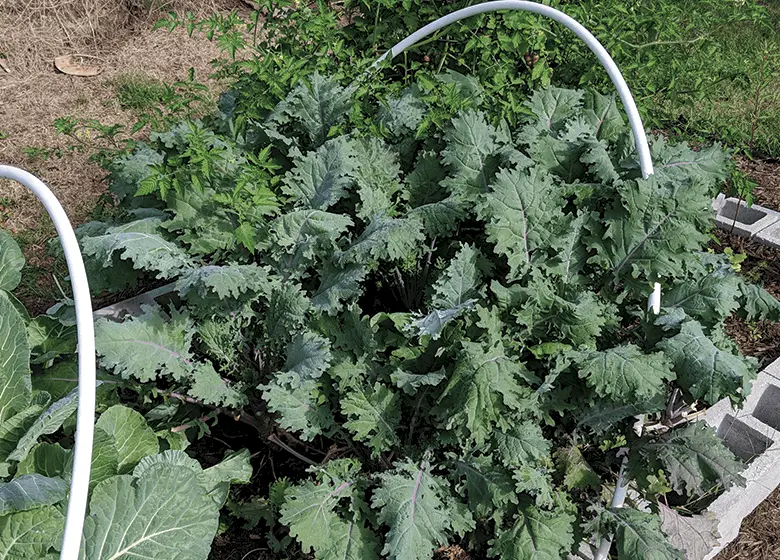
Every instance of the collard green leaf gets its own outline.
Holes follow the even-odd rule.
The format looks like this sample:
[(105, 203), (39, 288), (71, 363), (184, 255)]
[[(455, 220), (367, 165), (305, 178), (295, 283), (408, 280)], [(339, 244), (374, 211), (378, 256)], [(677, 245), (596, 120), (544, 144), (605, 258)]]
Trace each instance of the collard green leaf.
[(5, 461), (10, 453), (14, 451), (19, 441), (30, 428), (44, 410), (49, 406), (51, 399), (48, 393), (40, 392), (35, 394), (30, 403), (27, 407), (4, 422), (0, 424), (0, 461)]
[(61, 544), (65, 519), (63, 514), (55, 506), (49, 506), (0, 517), (0, 558), (11, 560), (36, 560), (42, 558), (48, 559), (47, 552)]
[(194, 329), (194, 324), (186, 312), (178, 312), (172, 309), (170, 317), (160, 309), (153, 307), (146, 307), (140, 317), (130, 318), (119, 324), (105, 319), (97, 321), (95, 325), (96, 349), (101, 358), (100, 363), (124, 378), (134, 377), (143, 382), (155, 380), (159, 373), (172, 376), (178, 380), (186, 379), (190, 374), (194, 365), (194, 359), (190, 351)]
[(206, 560), (219, 523), (219, 508), (200, 484), (197, 476), (189, 469), (157, 464), (141, 478), (124, 475), (113, 477), (101, 483), (95, 488), (89, 504), (89, 514), (86, 518), (80, 560), (104, 560), (134, 557), (155, 559), (174, 558), (178, 560)]
[(354, 435), (354, 439), (364, 442), (372, 449), (372, 455), (377, 456), (384, 451), (388, 451), (399, 442), (396, 432), (399, 426), (401, 417), (400, 400), (397, 394), (380, 383), (376, 383), (372, 388), (358, 388), (350, 392), (341, 399), (341, 410), (347, 419), (344, 425)]
[(24, 257), (18, 245), (11, 236), (0, 230), (0, 290), (11, 291), (15, 289), (19, 284), (21, 280), (21, 271), (25, 263)]
[(378, 522), (389, 527), (382, 553), (392, 560), (428, 560), (436, 548), (447, 543), (459, 525), (473, 526), (473, 520), (465, 519), (457, 506), (457, 501), (451, 493), (447, 481), (432, 474), (430, 464), (426, 461), (417, 464), (409, 460), (395, 464), (395, 471), (378, 474), (381, 486), (374, 491), (371, 505), (378, 512)]
[(528, 374), (523, 365), (505, 355), (502, 347), (494, 347), (486, 350), (478, 343), (464, 342), (453, 373), (439, 400), (436, 413), (446, 428), (464, 430), (463, 436), (472, 439), (479, 445), (485, 443), (495, 428), (508, 429), (512, 423), (508, 418), (512, 412), (531, 411), (536, 403), (534, 392), (524, 383)]
[(587, 381), (599, 396), (619, 401), (643, 401), (665, 392), (667, 383), (675, 378), (670, 362), (662, 352), (645, 354), (636, 346), (631, 343), (601, 351), (580, 354), (576, 359), (579, 365), (579, 376)]
[(701, 399), (711, 406), (725, 396), (737, 396), (739, 391), (745, 396), (749, 390), (751, 381), (756, 377), (755, 367), (753, 363), (741, 357), (719, 349), (713, 343), (704, 333), (700, 324), (694, 321), (688, 321), (682, 325), (680, 332), (673, 337), (659, 342), (658, 347), (663, 350), (672, 362), (678, 378), (678, 384), (696, 399)]
[(345, 137), (340, 137), (328, 141), (315, 151), (303, 155), (297, 154), (294, 160), (294, 167), (285, 177), (283, 190), (298, 206), (308, 209), (326, 210), (346, 195), (348, 188), (353, 184), (356, 162), (354, 149), (350, 140)]
[(159, 444), (156, 436), (141, 414), (136, 411), (121, 405), (114, 405), (105, 411), (97, 420), (96, 427), (104, 431), (112, 440), (117, 453), (118, 471), (121, 475), (130, 472), (142, 458), (159, 452)]
[(45, 506), (57, 504), (65, 499), (67, 495), (68, 485), (63, 479), (47, 477), (37, 473), (21, 475), (9, 482), (0, 483), (0, 518), (7, 515), (17, 512), (25, 511)]
[(727, 489), (734, 484), (744, 485), (744, 480), (740, 473), (745, 467), (714, 433), (713, 429), (701, 422), (695, 422), (673, 430), (655, 440), (646, 440), (632, 448), (632, 468), (636, 468), (644, 461), (652, 466), (660, 462), (674, 490), (689, 495), (701, 496), (709, 492), (714, 487), (719, 485)]
[(487, 222), (486, 229), (489, 241), (495, 244), (495, 253), (506, 256), (514, 273), (523, 270), (532, 263), (536, 252), (547, 247), (555, 229), (563, 219), (559, 196), (549, 176), (534, 167), (527, 171), (502, 169), (498, 174), (483, 202), (477, 206), (477, 212), (480, 218)]
[(77, 392), (75, 389), (66, 396), (50, 405), (31, 425), (24, 435), (20, 438), (14, 451), (8, 455), (8, 460), (16, 461), (20, 462), (24, 460), (38, 441), (41, 436), (51, 434), (57, 431), (70, 416), (76, 412), (78, 405), (78, 399)]
[(37, 473), (47, 477), (55, 477), (62, 476), (65, 470), (71, 451), (63, 448), (58, 444), (44, 443), (40, 443), (35, 446), (24, 460), (17, 465), (17, 476), (27, 474)]
[(673, 547), (666, 536), (661, 530), (660, 522), (657, 515), (638, 511), (631, 508), (613, 508), (603, 513), (615, 527), (615, 537), (619, 560), (631, 560), (638, 558), (650, 560), (684, 560), (685, 557), (681, 551)]
[(29, 364), (30, 358), (30, 350), (23, 320), (5, 293), (0, 290), (0, 425), (17, 413), (23, 410), (30, 403), (31, 395), (31, 384)]
[(573, 529), (575, 518), (567, 513), (556, 511), (548, 512), (542, 511), (533, 506), (527, 505), (520, 509), (513, 526), (507, 530), (499, 530), (497, 538), (491, 541), (490, 555), (505, 560), (559, 560), (574, 546)]

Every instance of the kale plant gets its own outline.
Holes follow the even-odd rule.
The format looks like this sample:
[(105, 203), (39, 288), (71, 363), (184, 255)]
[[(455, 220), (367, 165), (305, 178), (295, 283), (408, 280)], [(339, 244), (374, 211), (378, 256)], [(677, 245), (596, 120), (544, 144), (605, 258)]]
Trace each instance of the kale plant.
[[(756, 361), (742, 357), (724, 333), (724, 319), (732, 314), (779, 319), (780, 304), (761, 288), (741, 280), (723, 257), (706, 251), (713, 215), (711, 200), (726, 174), (726, 156), (718, 145), (695, 150), (652, 137), (655, 175), (642, 179), (632, 137), (614, 98), (593, 92), (552, 88), (536, 91), (527, 102), (528, 121), (516, 129), (482, 111), (479, 85), (461, 75), (459, 111), (439, 127), (425, 119), (431, 106), (416, 86), (372, 104), (354, 101), (355, 89), (315, 74), (270, 111), (248, 118), (236, 110), (232, 93), (224, 94), (218, 115), (157, 134), (111, 166), (111, 189), (121, 202), (117, 221), (88, 223), (78, 232), (93, 275), (102, 288), (118, 289), (139, 280), (173, 284), (174, 298), (122, 323), (99, 321), (96, 326), (101, 364), (116, 375), (188, 394), (193, 401), (255, 419), (272, 417), (302, 458), (313, 448), (326, 458), (284, 491), (279, 518), (303, 549), (319, 559), (430, 559), (438, 547), (455, 542), (477, 554), (505, 559), (560, 558), (590, 538), (613, 534), (618, 559), (683, 558), (662, 533), (659, 509), (672, 516), (725, 488), (742, 483), (742, 465), (705, 424), (688, 421), (682, 414), (727, 398), (741, 402), (755, 377)], [(620, 510), (606, 507), (625, 451), (636, 500)], [(654, 281), (663, 286), (662, 312), (657, 316), (644, 312)]]

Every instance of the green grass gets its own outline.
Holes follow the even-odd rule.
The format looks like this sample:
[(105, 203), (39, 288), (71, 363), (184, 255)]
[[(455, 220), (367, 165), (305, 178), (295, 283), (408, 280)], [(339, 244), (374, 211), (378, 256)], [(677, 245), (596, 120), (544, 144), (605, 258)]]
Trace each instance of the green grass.
[(163, 102), (166, 92), (165, 86), (158, 81), (141, 74), (133, 73), (129, 73), (118, 76), (109, 83), (113, 89), (120, 107), (127, 110), (140, 111), (146, 110), (156, 106)]
[(661, 108), (672, 130), (686, 137), (704, 140), (719, 139), (734, 149), (780, 158), (780, 32), (780, 2), (767, 3), (765, 17), (759, 22), (742, 22), (722, 27), (713, 37), (715, 49), (699, 54), (692, 48), (690, 65), (698, 68), (702, 80), (700, 96), (688, 102), (668, 101)]

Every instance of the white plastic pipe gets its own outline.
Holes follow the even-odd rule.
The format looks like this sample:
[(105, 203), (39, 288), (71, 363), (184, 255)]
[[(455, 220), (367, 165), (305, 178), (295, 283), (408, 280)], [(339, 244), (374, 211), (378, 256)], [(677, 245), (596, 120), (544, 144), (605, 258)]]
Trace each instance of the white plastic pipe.
[(96, 372), (94, 329), (89, 285), (77, 239), (67, 216), (56, 197), (44, 183), (30, 173), (11, 166), (0, 165), (0, 177), (14, 180), (29, 188), (43, 204), (51, 218), (58, 234), (68, 266), (75, 305), (78, 337), (78, 406), (73, 469), (62, 548), (60, 556), (61, 560), (72, 560), (78, 558), (86, 509), (89, 486), (94, 429)]
[(498, 0), (479, 4), (458, 10), (442, 17), (420, 29), (395, 45), (375, 62), (375, 67), (388, 58), (392, 59), (414, 45), (422, 39), (450, 24), (475, 15), (504, 10), (515, 10), (526, 11), (546, 16), (562, 24), (575, 33), (593, 52), (604, 67), (617, 90), (624, 107), (633, 133), (644, 179), (653, 174), (653, 166), (649, 147), (642, 122), (633, 98), (628, 87), (617, 66), (607, 51), (589, 31), (575, 20), (561, 11), (545, 5), (523, 0)]

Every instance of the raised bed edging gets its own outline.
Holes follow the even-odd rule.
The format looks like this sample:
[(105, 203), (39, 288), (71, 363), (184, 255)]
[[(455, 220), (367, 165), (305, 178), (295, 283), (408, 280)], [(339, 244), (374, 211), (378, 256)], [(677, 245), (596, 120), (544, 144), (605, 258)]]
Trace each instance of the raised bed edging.
[[(742, 475), (746, 480), (746, 487), (734, 487), (721, 495), (703, 512), (694, 517), (706, 517), (714, 515), (718, 523), (719, 540), (708, 552), (685, 556), (690, 560), (710, 560), (738, 536), (742, 522), (750, 514), (780, 485), (780, 357), (759, 373), (750, 393), (741, 409), (734, 410), (728, 398), (723, 399), (707, 410), (703, 420), (713, 427), (726, 446), (743, 459), (749, 462)], [(577, 554), (568, 556), (570, 560), (594, 560), (594, 548), (583, 542)], [(684, 548), (702, 550), (701, 539), (696, 544), (692, 543)]]
[(742, 474), (746, 480), (746, 487), (734, 487), (717, 498), (706, 510), (713, 513), (718, 521), (719, 544), (701, 560), (708, 560), (712, 558), (738, 536), (742, 521), (780, 485), (780, 358), (773, 362), (758, 375), (742, 409), (734, 411), (728, 398), (721, 400), (706, 412), (705, 421), (716, 429), (717, 434), (736, 455), (749, 462)]
[(745, 202), (733, 197), (727, 198), (721, 193), (713, 202), (713, 208), (717, 213), (715, 220), (716, 226), (721, 229), (745, 237), (751, 238), (762, 244), (780, 249), (780, 212), (755, 204), (748, 208)]

